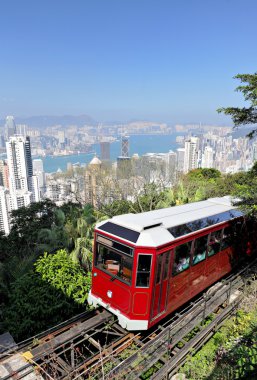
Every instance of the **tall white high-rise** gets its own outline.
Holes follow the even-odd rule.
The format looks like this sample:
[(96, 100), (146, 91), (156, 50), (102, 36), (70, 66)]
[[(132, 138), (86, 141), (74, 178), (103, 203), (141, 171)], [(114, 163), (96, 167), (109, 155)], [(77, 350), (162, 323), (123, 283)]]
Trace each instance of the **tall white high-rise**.
[(36, 176), (38, 180), (38, 182), (40, 193), (41, 198), (43, 194), (44, 194), (46, 185), (45, 174), (43, 166), (43, 162), (42, 159), (33, 159), (33, 172), (34, 176)]
[(191, 138), (185, 141), (185, 147), (184, 166), (184, 173), (188, 173), (190, 170), (198, 168), (199, 154), (199, 138), (197, 137), (191, 137)]
[(8, 166), (9, 168), (9, 181), (10, 191), (12, 203), (12, 209), (16, 209), (20, 207), (25, 206), (32, 202), (38, 202), (40, 199), (38, 183), (37, 177), (33, 175), (32, 161), (31, 154), (30, 141), (29, 137), (25, 137), (17, 135), (10, 137), (8, 142), (6, 144)]
[(184, 169), (184, 164), (185, 152), (185, 148), (178, 148), (176, 152), (177, 152), (177, 172), (182, 173)]
[(168, 166), (167, 171), (168, 169), (168, 175), (169, 181), (173, 184), (175, 182), (176, 176), (176, 168), (177, 158), (177, 154), (171, 150), (170, 150), (168, 154)]
[(214, 152), (211, 146), (206, 146), (204, 150), (202, 158), (202, 162), (201, 167), (204, 168), (213, 168), (214, 164)]
[(5, 234), (9, 234), (10, 230), (10, 220), (9, 215), (11, 208), (11, 203), (10, 194), (9, 190), (1, 186), (0, 189), (0, 231), (4, 232)]

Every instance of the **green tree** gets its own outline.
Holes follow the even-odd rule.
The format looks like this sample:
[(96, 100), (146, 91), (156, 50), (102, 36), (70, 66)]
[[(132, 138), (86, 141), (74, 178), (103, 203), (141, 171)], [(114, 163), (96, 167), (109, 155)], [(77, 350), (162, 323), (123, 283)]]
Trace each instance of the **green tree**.
[(257, 161), (249, 172), (245, 173), (244, 180), (237, 183), (233, 193), (241, 200), (237, 203), (250, 217), (257, 218)]
[[(251, 124), (252, 125), (257, 123), (257, 71), (253, 74), (239, 74), (234, 77), (240, 80), (241, 84), (235, 90), (242, 93), (246, 102), (247, 102), (249, 106), (240, 108), (238, 107), (224, 107), (217, 110), (218, 112), (222, 112), (227, 115), (230, 115), (233, 121), (235, 127), (239, 127), (245, 125)], [(255, 217), (257, 216), (257, 181), (256, 176), (257, 166), (255, 165), (252, 170), (247, 177), (245, 183), (239, 184), (235, 192), (241, 199), (240, 203), (243, 208), (250, 214)], [(249, 138), (252, 138), (257, 135), (257, 130), (255, 126), (248, 135)]]
[(141, 212), (150, 211), (159, 208), (158, 205), (163, 201), (165, 197), (165, 193), (160, 189), (156, 183), (151, 182), (143, 186), (143, 188), (139, 195), (137, 196), (136, 200), (131, 206), (132, 209), (134, 213)]
[(96, 220), (94, 214), (94, 210), (93, 205), (87, 204), (83, 207), (79, 208), (76, 213), (76, 217), (70, 217), (65, 225), (65, 229), (67, 234), (69, 238), (69, 248), (71, 252), (71, 256), (74, 261), (81, 264), (83, 268), (87, 271), (91, 271), (92, 265), (92, 247), (93, 233), (94, 225)]
[[(236, 90), (242, 93), (245, 100), (249, 103), (249, 107), (241, 107), (243, 108), (235, 107), (224, 107), (217, 110), (220, 114), (222, 112), (227, 115), (230, 115), (233, 121), (235, 127), (244, 125), (253, 124), (257, 124), (257, 72), (253, 74), (239, 74), (234, 77), (235, 79), (239, 79), (244, 85), (237, 86)], [(251, 138), (257, 134), (257, 129), (255, 128), (247, 135)]]
[(82, 304), (86, 301), (88, 292), (90, 288), (91, 280), (91, 274), (89, 273), (86, 274), (82, 268), (78, 264), (73, 262), (66, 250), (59, 250), (58, 252), (52, 255), (46, 253), (37, 260), (35, 264), (35, 271), (40, 274), (41, 279), (48, 282), (52, 286), (57, 289), (77, 303)]
[(108, 216), (106, 217), (111, 218), (114, 216), (128, 213), (132, 212), (132, 206), (131, 208), (132, 202), (124, 199), (120, 199), (122, 200), (115, 200), (112, 202), (108, 204), (102, 204), (100, 209), (100, 213), (103, 215)]
[(57, 289), (47, 283), (48, 282), (41, 279), (39, 274), (37, 274), (31, 271), (18, 279), (12, 285), (8, 304), (4, 310), (3, 316), (4, 320), (3, 327), (7, 330), (14, 336), (15, 340), (20, 341), (41, 332), (70, 317), (73, 313), (81, 311), (79, 305), (74, 304), (73, 302)]
[(205, 180), (216, 180), (216, 179), (221, 177), (221, 173), (219, 170), (212, 168), (200, 168), (192, 170), (187, 174), (188, 179), (191, 180), (200, 180), (198, 179)]
[(54, 221), (49, 228), (41, 228), (38, 232), (36, 240), (36, 249), (35, 249), (38, 254), (41, 254), (46, 251), (49, 252), (54, 252), (59, 249), (68, 247), (68, 237), (64, 226), (65, 220), (65, 216), (64, 212), (60, 209), (56, 208), (54, 211)]
[(20, 276), (12, 283), (10, 291), (8, 303), (4, 310), (3, 315), (4, 321), (3, 325), (6, 330), (10, 331), (17, 340), (21, 340), (40, 332), (59, 323), (75, 314), (80, 312), (85, 308), (85, 304), (91, 281), (91, 275), (85, 273), (83, 269), (77, 264), (73, 262), (68, 253), (64, 250), (60, 250), (52, 255), (46, 253), (36, 261), (34, 270)]
[(217, 169), (201, 168), (192, 170), (188, 173), (182, 176), (181, 176), (180, 180), (174, 188), (174, 192), (177, 204), (181, 204), (189, 202), (200, 201), (211, 197), (218, 196), (226, 195), (227, 193), (221, 190), (218, 184), (225, 179)]
[(3, 301), (7, 301), (11, 290), (11, 284), (13, 283), (30, 271), (33, 266), (35, 259), (35, 255), (31, 255), (26, 257), (19, 257), (14, 255), (4, 262), (0, 262), (0, 297)]
[(41, 229), (51, 229), (57, 220), (55, 212), (56, 208), (55, 204), (49, 200), (45, 200), (37, 203), (32, 203), (26, 207), (22, 207), (16, 210), (12, 211), (11, 218), (12, 227), (8, 238), (10, 249), (15, 255), (25, 257), (36, 251), (37, 247), (38, 234)]

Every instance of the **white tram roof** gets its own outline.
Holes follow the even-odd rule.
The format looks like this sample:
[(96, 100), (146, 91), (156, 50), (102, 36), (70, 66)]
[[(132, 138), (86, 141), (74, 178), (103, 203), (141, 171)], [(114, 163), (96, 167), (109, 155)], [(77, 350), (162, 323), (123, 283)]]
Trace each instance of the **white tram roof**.
[(193, 203), (161, 209), (135, 214), (127, 214), (116, 216), (109, 220), (99, 223), (96, 227), (99, 229), (119, 237), (139, 246), (143, 246), (156, 247), (167, 243), (178, 238), (199, 230), (242, 216), (242, 212), (238, 210), (233, 205), (231, 197), (227, 196), (219, 198), (211, 198), (207, 200)]

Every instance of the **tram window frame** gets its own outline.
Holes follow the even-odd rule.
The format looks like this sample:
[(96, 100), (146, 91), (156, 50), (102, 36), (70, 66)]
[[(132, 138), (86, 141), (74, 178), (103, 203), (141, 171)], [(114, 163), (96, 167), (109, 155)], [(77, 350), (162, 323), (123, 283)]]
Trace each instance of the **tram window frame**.
[[(222, 233), (221, 246), (221, 251), (226, 249), (230, 247), (231, 247), (232, 243), (232, 239), (233, 233), (232, 226), (228, 226), (224, 228), (223, 229)], [(231, 241), (226, 242), (226, 244), (224, 247), (224, 240), (227, 239)], [(225, 237), (225, 231), (228, 230), (229, 232)]]
[[(210, 232), (208, 240), (207, 251), (207, 256), (210, 257), (214, 256), (220, 252), (221, 250), (221, 243), (223, 234), (223, 230), (222, 229), (218, 229), (220, 230), (217, 230)], [(214, 242), (211, 241), (213, 234), (217, 234), (218, 232), (220, 235), (218, 242), (214, 241)], [(212, 246), (214, 247), (214, 245), (219, 247), (218, 250), (210, 250), (211, 245)], [(212, 253), (210, 252), (215, 251)]]
[(161, 280), (162, 266), (162, 260), (159, 259), (161, 255), (157, 255), (156, 260), (156, 264), (157, 268), (156, 271), (156, 282), (155, 280), (156, 285), (160, 284)]
[[(151, 254), (138, 253), (137, 263), (136, 278), (136, 282), (135, 287), (138, 288), (148, 288), (150, 287), (151, 273), (153, 257), (153, 255)], [(145, 258), (148, 257), (150, 258), (150, 263), (148, 271), (144, 265), (140, 268), (140, 260), (141, 258)], [(144, 283), (145, 280), (145, 285), (143, 284), (142, 286), (142, 278)]]
[(171, 251), (169, 250), (163, 253), (165, 256), (164, 268), (163, 269), (164, 272), (162, 278), (163, 276), (163, 281), (167, 280), (169, 275), (170, 264), (171, 258)]
[[(193, 240), (191, 240), (189, 241), (179, 245), (174, 248), (174, 258), (172, 270), (172, 275), (175, 276), (185, 271), (190, 268), (190, 264), (191, 256), (193, 248)], [(182, 261), (177, 263), (178, 259), (177, 254), (178, 256), (177, 249), (182, 249), (180, 248), (187, 245), (190, 245), (190, 248), (189, 248), (185, 258), (186, 262), (182, 263)], [(179, 269), (179, 265), (181, 265), (181, 269)], [(176, 269), (175, 267), (176, 264)], [(184, 269), (183, 267), (184, 265)]]
[[(207, 251), (209, 239), (209, 234), (198, 237), (194, 241), (192, 253), (192, 266), (198, 265), (197, 264), (202, 262), (206, 259), (207, 255)], [(202, 253), (196, 252), (197, 247), (197, 243), (198, 243), (200, 239), (204, 239), (206, 240), (205, 244), (205, 248), (202, 252)], [(197, 257), (198, 255), (198, 259), (196, 262)]]
[(133, 270), (133, 257), (131, 256), (116, 250), (111, 247), (113, 246), (108, 246), (96, 241), (95, 254), (94, 264), (96, 268), (101, 270), (106, 273), (112, 277), (114, 277), (119, 280), (130, 286), (131, 286), (132, 282)]
[[(164, 281), (168, 279), (170, 266), (170, 260), (171, 252), (169, 249), (168, 251), (162, 252), (162, 253), (157, 255), (156, 262), (157, 269), (156, 272), (156, 276), (155, 285), (157, 285)], [(165, 257), (164, 261), (164, 265), (163, 262), (163, 257)], [(160, 261), (159, 258), (162, 257), (162, 258)]]

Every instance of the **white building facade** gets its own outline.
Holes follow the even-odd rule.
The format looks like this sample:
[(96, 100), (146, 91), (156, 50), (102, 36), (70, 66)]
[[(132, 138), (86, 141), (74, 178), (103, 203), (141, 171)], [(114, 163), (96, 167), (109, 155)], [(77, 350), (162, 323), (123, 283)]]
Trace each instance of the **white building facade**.
[(214, 152), (212, 147), (208, 146), (206, 146), (203, 153), (202, 158), (202, 165), (201, 163), (202, 168), (213, 168), (214, 166)]
[(29, 137), (24, 137), (19, 135), (15, 135), (10, 137), (8, 142), (6, 144), (8, 168), (9, 168), (9, 181), (11, 200), (11, 208), (16, 209), (21, 207), (26, 206), (32, 202), (38, 202), (40, 199), (38, 181), (37, 177), (33, 175), (32, 161), (31, 154), (30, 141)]
[(5, 234), (9, 234), (10, 230), (10, 220), (9, 215), (11, 208), (11, 203), (10, 194), (9, 190), (1, 186), (0, 189), (0, 231), (4, 232)]
[(183, 168), (184, 173), (188, 173), (191, 170), (198, 168), (199, 164), (199, 138), (197, 137), (191, 137), (191, 138), (185, 141), (185, 146), (184, 165), (184, 170)]

